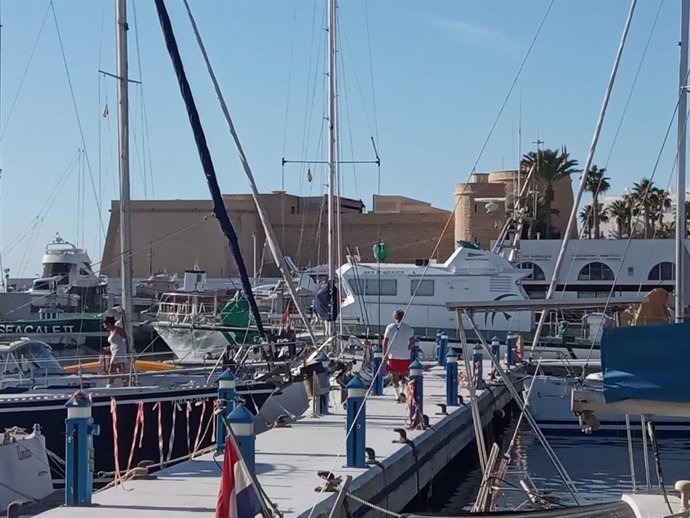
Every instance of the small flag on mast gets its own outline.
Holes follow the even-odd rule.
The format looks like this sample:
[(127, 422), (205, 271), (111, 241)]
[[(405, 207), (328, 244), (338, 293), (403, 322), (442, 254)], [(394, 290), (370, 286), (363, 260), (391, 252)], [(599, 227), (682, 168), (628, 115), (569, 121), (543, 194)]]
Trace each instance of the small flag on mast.
[(102, 113), (103, 118), (107, 118), (109, 115), (109, 108), (107, 103), (106, 103), (104, 108), (103, 115)]
[(309, 167), (306, 177), (308, 182), (311, 183), (313, 179), (313, 176), (311, 171)]

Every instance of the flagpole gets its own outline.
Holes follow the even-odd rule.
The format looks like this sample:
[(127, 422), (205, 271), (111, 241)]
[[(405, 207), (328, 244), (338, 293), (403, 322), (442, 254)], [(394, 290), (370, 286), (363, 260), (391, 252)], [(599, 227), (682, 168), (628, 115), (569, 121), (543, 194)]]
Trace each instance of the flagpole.
[[(243, 468), (250, 478), (253, 486), (258, 496), (262, 506), (262, 513), (265, 518), (270, 518), (273, 516), (277, 516), (282, 517), (283, 515), (270, 500), (259, 482), (255, 474), (250, 470), (248, 468), (241, 451), (237, 443), (235, 435), (225, 413), (221, 410), (219, 410), (222, 421), (226, 430), (226, 442), (230, 440), (237, 453)], [(272, 506), (273, 512), (267, 507), (267, 501)]]

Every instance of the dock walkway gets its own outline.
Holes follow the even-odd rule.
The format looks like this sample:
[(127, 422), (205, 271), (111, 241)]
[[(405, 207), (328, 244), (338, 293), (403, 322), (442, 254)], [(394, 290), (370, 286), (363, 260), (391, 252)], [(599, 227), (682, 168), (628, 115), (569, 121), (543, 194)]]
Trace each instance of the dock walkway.
[[(383, 396), (370, 396), (366, 403), (367, 426), (366, 433), (366, 446), (375, 450), (377, 464), (363, 469), (345, 468), (345, 415), (341, 404), (332, 396), (330, 414), (319, 417), (305, 417), (285, 428), (275, 428), (259, 435), (256, 440), (256, 474), (267, 495), (287, 518), (327, 516), (335, 502), (336, 494), (314, 491), (324, 481), (316, 475), (319, 470), (331, 471), (337, 476), (353, 476), (349, 491), (368, 502), (396, 512), (401, 511), (441, 469), (475, 438), (469, 404), (448, 408), (448, 415), (438, 415), (440, 408), (437, 404), (445, 401), (445, 373), (444, 368), (434, 367), (424, 375), (424, 413), (429, 416), (431, 428), (423, 431), (407, 431), (411, 444), (392, 442), (399, 437), (394, 428), (403, 428), (406, 417), (406, 405), (395, 402), (392, 387), (387, 388)], [(193, 513), (208, 516), (214, 514), (220, 478), (222, 458), (208, 454), (165, 469), (155, 473), (155, 479), (126, 481), (122, 486), (94, 493), (92, 507), (59, 507), (40, 514), (41, 518), (87, 518), (188, 517)], [(480, 410), (484, 427), (492, 421), (495, 411), (503, 409), (511, 400), (507, 389), (501, 385), (493, 385), (479, 392)], [(371, 514), (372, 509), (349, 499), (349, 512), (356, 518)], [(465, 402), (469, 402), (467, 391), (463, 390)], [(490, 362), (484, 361), (485, 373)]]

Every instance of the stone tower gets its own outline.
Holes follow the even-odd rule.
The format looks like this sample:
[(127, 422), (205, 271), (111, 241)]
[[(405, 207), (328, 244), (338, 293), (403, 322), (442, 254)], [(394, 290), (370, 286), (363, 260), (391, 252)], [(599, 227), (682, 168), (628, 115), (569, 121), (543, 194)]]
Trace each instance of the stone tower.
[[(486, 249), (490, 247), (491, 241), (496, 239), (506, 219), (505, 201), (497, 201), (498, 209), (490, 214), (486, 209), (486, 198), (505, 198), (510, 206), (517, 190), (518, 171), (514, 170), (506, 170), (487, 173), (475, 173), (471, 175), (469, 182), (456, 184), (455, 195), (456, 200), (455, 219), (455, 242), (463, 240), (474, 242)], [(552, 221), (555, 232), (563, 234), (573, 205), (572, 178), (565, 177), (554, 184), (554, 199), (551, 207), (558, 212), (552, 216)], [(578, 234), (576, 226), (569, 237), (576, 238)], [(521, 182), (526, 178), (527, 173), (521, 173)]]

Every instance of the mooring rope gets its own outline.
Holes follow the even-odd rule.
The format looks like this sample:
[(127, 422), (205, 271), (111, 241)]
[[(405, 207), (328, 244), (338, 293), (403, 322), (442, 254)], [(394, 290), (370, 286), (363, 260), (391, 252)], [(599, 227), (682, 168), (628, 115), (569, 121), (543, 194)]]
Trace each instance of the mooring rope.
[(346, 492), (346, 496), (359, 503), (367, 506), (381, 513), (398, 518), (403, 518), (405, 515), (394, 512), (389, 510), (367, 501), (349, 492)]

